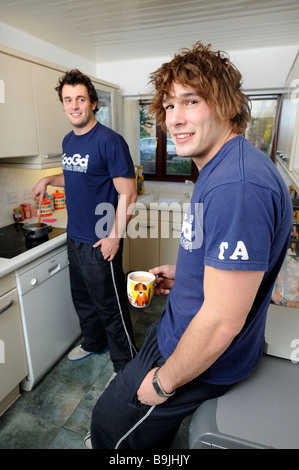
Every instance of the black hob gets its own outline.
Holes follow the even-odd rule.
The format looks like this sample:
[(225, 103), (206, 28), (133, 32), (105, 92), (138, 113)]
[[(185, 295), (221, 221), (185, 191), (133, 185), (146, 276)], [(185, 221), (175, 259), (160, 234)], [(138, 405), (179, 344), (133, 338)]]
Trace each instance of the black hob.
[(43, 243), (60, 235), (66, 231), (65, 228), (49, 227), (48, 235), (39, 238), (33, 239), (28, 238), (24, 234), (23, 227), (24, 223), (14, 223), (0, 228), (0, 258), (4, 258), (11, 259), (20, 254)]

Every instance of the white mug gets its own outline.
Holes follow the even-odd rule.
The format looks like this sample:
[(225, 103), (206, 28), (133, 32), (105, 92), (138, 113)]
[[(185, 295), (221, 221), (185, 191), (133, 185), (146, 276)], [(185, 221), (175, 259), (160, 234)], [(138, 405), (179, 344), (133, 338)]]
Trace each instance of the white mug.
[(128, 274), (127, 281), (127, 292), (128, 298), (130, 302), (134, 307), (141, 308), (147, 307), (150, 303), (153, 297), (155, 281), (156, 277), (155, 275), (145, 271), (136, 271)]

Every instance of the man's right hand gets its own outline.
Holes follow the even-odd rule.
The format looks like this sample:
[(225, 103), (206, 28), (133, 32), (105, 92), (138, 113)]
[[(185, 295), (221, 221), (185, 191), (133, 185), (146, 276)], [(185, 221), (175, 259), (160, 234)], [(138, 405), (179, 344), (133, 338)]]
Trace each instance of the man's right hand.
[(170, 290), (174, 283), (176, 267), (175, 265), (164, 265), (162, 266), (153, 268), (148, 271), (156, 276), (155, 293), (158, 294), (169, 294)]
[(47, 188), (48, 185), (56, 187), (56, 186), (63, 187), (65, 186), (64, 175), (65, 174), (62, 173), (58, 174), (42, 178), (34, 187), (33, 190), (33, 194), (32, 196), (34, 200), (38, 197), (38, 199), (42, 201), (45, 195)]
[(32, 198), (35, 200), (37, 198), (42, 201), (46, 192), (47, 188), (47, 182), (45, 178), (43, 178), (35, 185), (32, 191)]

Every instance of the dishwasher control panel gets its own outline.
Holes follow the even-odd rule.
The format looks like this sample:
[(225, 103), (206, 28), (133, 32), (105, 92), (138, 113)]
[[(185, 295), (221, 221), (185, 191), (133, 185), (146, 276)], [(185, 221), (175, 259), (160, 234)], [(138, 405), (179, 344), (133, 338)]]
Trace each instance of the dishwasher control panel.
[(16, 271), (16, 278), (18, 291), (20, 295), (24, 295), (25, 293), (38, 286), (51, 277), (60, 271), (68, 266), (68, 261), (67, 250), (65, 247), (62, 251), (60, 247), (60, 251), (55, 250), (47, 255), (42, 257), (34, 262), (27, 265)]

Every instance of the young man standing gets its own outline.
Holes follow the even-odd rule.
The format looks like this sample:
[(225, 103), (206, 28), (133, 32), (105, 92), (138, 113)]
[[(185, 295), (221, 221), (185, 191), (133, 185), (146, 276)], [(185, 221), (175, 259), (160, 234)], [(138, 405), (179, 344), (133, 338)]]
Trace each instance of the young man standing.
[(179, 156), (193, 158), (199, 172), (189, 208), (184, 220), (176, 266), (163, 266), (150, 270), (157, 275), (157, 293), (169, 293), (166, 308), (158, 324), (153, 325), (140, 352), (120, 373), (101, 396), (93, 411), (91, 427), (91, 443), (93, 448), (152, 448), (157, 449), (169, 446), (183, 418), (189, 415), (204, 401), (224, 394), (231, 385), (249, 376), (257, 366), (263, 354), (265, 322), (274, 282), (282, 264), (289, 242), (292, 223), (292, 206), (286, 185), (271, 160), (242, 137), (250, 117), (249, 99), (241, 92), (241, 75), (225, 54), (213, 51), (199, 42), (190, 50), (183, 50), (150, 76), (156, 90), (152, 110), (158, 123), (169, 130)]
[(98, 100), (96, 91), (89, 77), (76, 70), (70, 70), (60, 80), (57, 89), (65, 113), (71, 124), (73, 129), (63, 140), (62, 173), (44, 178), (37, 183), (33, 190), (33, 197), (43, 198), (48, 185), (65, 187), (68, 220), (67, 229), (67, 243), (70, 266), (70, 276), (73, 301), (80, 320), (84, 342), (69, 354), (69, 360), (78, 360), (94, 353), (103, 353), (109, 349), (112, 362), (116, 373), (136, 355), (130, 314), (128, 308), (122, 263), (123, 234), (129, 220), (128, 207), (137, 200), (134, 168), (128, 147), (123, 138), (115, 132), (97, 122), (95, 115)]

